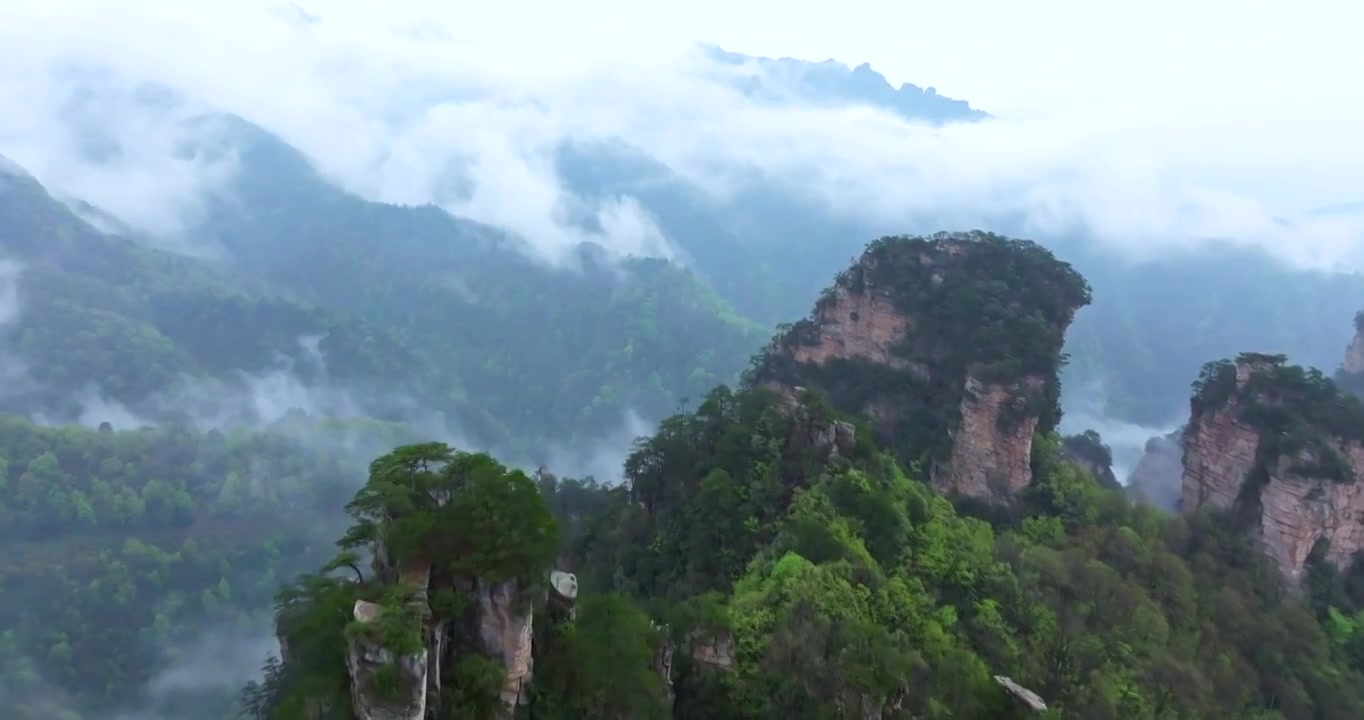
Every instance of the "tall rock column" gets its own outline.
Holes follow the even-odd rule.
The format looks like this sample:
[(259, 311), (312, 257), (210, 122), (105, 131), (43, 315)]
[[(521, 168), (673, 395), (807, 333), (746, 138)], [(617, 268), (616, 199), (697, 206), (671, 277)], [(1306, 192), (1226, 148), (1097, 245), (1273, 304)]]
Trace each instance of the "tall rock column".
[(426, 712), (427, 652), (425, 648), (413, 654), (396, 654), (384, 647), (378, 637), (377, 624), (384, 609), (375, 603), (356, 601), (353, 613), (354, 619), (362, 628), (348, 634), (347, 666), (351, 679), (352, 706), (357, 720), (423, 720)]
[(1318, 542), (1327, 542), (1326, 561), (1344, 568), (1364, 546), (1364, 416), (1364, 406), (1317, 373), (1285, 364), (1284, 357), (1245, 353), (1236, 360), (1208, 364), (1192, 403), (1191, 419), (1185, 434), (1181, 508), (1188, 514), (1206, 506), (1235, 513), (1257, 546), (1279, 567), (1294, 586), (1303, 578), (1309, 556)]
[(952, 443), (948, 464), (938, 466), (933, 474), (934, 486), (946, 493), (986, 498), (1011, 496), (1025, 488), (1031, 480), (1031, 457), (1032, 439), (1040, 418), (1026, 411), (1029, 397), (1042, 393), (1045, 378), (1029, 377), (1010, 386), (987, 383), (968, 375), (959, 409), (960, 423), (951, 433)]
[(507, 719), (513, 717), (517, 706), (526, 703), (526, 694), (533, 671), (532, 633), (533, 629), (533, 617), (530, 599), (516, 580), (497, 583), (479, 582), (475, 590), (475, 598), (477, 605), (477, 637), (483, 653), (501, 663), (505, 673), (500, 695)]
[(799, 398), (798, 387), (820, 391), (838, 411), (869, 417), (876, 440), (907, 463), (928, 458), (934, 484), (946, 493), (1005, 500), (1029, 484), (1033, 433), (1052, 431), (1060, 420), (1058, 374), (1064, 336), (1077, 310), (1090, 302), (1090, 290), (1081, 275), (1036, 244), (980, 232), (915, 237), (889, 237), (874, 241), (819, 299), (809, 317), (786, 328), (761, 355), (749, 380), (792, 398)]

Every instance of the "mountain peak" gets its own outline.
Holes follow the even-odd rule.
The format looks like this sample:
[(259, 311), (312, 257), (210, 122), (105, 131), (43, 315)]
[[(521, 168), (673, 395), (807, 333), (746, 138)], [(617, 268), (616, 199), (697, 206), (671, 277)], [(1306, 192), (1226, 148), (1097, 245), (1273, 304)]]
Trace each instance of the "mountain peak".
[(816, 62), (787, 57), (775, 58), (752, 56), (725, 50), (713, 44), (701, 44), (702, 52), (713, 61), (730, 67), (744, 67), (753, 70), (744, 79), (743, 86), (748, 94), (771, 99), (791, 99), (818, 103), (867, 105), (890, 111), (908, 120), (942, 123), (979, 121), (991, 117), (988, 113), (971, 107), (969, 102), (939, 95), (935, 87), (922, 88), (910, 83), (903, 83), (897, 88), (867, 62), (851, 67), (834, 59)]
[(811, 317), (792, 325), (772, 343), (754, 371), (753, 380), (788, 395), (795, 386), (823, 390), (837, 410), (871, 417), (878, 440), (893, 448), (906, 463), (928, 459), (935, 484), (946, 493), (990, 498), (1011, 495), (1030, 483), (1029, 461), (1033, 434), (1053, 430), (1059, 419), (1057, 373), (1064, 334), (1077, 310), (1090, 302), (1090, 290), (1082, 277), (1034, 243), (978, 232), (942, 233), (929, 237), (887, 237), (874, 242), (819, 300)]

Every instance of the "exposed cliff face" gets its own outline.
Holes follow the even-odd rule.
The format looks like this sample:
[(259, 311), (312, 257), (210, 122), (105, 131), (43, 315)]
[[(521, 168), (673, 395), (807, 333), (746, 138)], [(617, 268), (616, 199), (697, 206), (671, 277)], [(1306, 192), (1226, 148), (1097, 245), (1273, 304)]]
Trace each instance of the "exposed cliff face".
[[(945, 492), (977, 497), (1001, 497), (1013, 495), (1027, 486), (1031, 479), (1030, 463), (1032, 439), (1039, 422), (1039, 417), (1026, 411), (1027, 398), (1041, 391), (1046, 379), (1034, 376), (1026, 377), (1013, 387), (983, 382), (968, 375), (960, 408), (960, 425), (951, 432), (953, 440), (949, 462), (934, 473), (934, 484)], [(1014, 422), (1004, 422), (1010, 412), (1018, 417)]]
[[(370, 577), (355, 567), (356, 578), (318, 577), (299, 598), (310, 598), (280, 611), (276, 624), (285, 666), (293, 664), (298, 640), (306, 644), (320, 622), (337, 622), (332, 602), (354, 603), (350, 620), (335, 632), (344, 632), (349, 699), (320, 690), (315, 697), (335, 712), (347, 704), (354, 720), (423, 720), (467, 714), (471, 703), (494, 701), (498, 717), (510, 720), (528, 700), (535, 660), (533, 609), (541, 599), (549, 626), (574, 622), (578, 580), (570, 573), (551, 571), (556, 542), (555, 526), (533, 481), (522, 472), (508, 470), (486, 455), (457, 452), (438, 442), (400, 447), (371, 464), (371, 478), (348, 508), (357, 521), (340, 544), (348, 549), (367, 544), (373, 553)], [(461, 692), (475, 687), (483, 699), (445, 692), (443, 686), (462, 677), (490, 677), (495, 666), (501, 685), (462, 685)], [(349, 552), (336, 558), (328, 569), (355, 565)], [(542, 572), (548, 583), (535, 582)], [(320, 667), (307, 672), (330, 672)]]
[(383, 612), (378, 605), (364, 601), (357, 601), (354, 607), (354, 620), (367, 630), (351, 633), (348, 637), (347, 668), (351, 679), (351, 691), (354, 715), (361, 720), (423, 720), (426, 713), (428, 652), (424, 647), (419, 652), (397, 655), (382, 646), (369, 629), (375, 627)]
[(709, 634), (696, 631), (690, 638), (689, 647), (692, 660), (707, 667), (723, 670), (732, 670), (736, 663), (735, 656), (736, 652), (734, 636), (727, 632)]
[(1354, 321), (1355, 333), (1346, 349), (1342, 363), (1335, 376), (1336, 382), (1345, 390), (1359, 397), (1364, 397), (1364, 311), (1357, 313)]
[(654, 629), (659, 630), (660, 637), (651, 664), (651, 669), (661, 680), (665, 689), (665, 706), (670, 712), (673, 707), (675, 699), (675, 684), (673, 678), (673, 668), (676, 646), (666, 628), (654, 625)]
[(525, 703), (527, 699), (525, 692), (531, 679), (533, 666), (532, 647), (533, 616), (530, 600), (515, 581), (499, 583), (480, 583), (476, 589), (477, 611), (477, 634), (481, 652), (501, 663), (504, 673), (500, 697), (508, 715), (513, 714), (516, 707)]
[(871, 417), (877, 439), (909, 462), (926, 459), (936, 485), (945, 492), (990, 498), (1006, 496), (1028, 485), (1033, 432), (1052, 430), (1059, 420), (1057, 373), (1064, 334), (1077, 309), (1089, 302), (1089, 287), (1071, 268), (1032, 243), (977, 232), (918, 238), (901, 237), (876, 240), (821, 298), (810, 317), (791, 326), (771, 343), (751, 379), (790, 394), (798, 386), (821, 390), (839, 410)]
[[(396, 653), (384, 646), (377, 634), (359, 631), (348, 634), (347, 668), (350, 676), (353, 714), (357, 720), (420, 720), (440, 707), (441, 668), (458, 661), (456, 652), (474, 650), (502, 665), (503, 681), (499, 694), (506, 719), (515, 716), (516, 708), (527, 703), (534, 662), (532, 600), (515, 581), (477, 585), (472, 591), (472, 633), (464, 631), (457, 623), (435, 622), (423, 599), (416, 610), (424, 619), (421, 648), (415, 653)], [(572, 622), (578, 581), (571, 573), (552, 572), (547, 603), (559, 620)], [(353, 614), (358, 625), (376, 627), (385, 609), (374, 603), (357, 601)]]
[[(890, 290), (867, 282), (861, 292), (854, 292), (845, 287), (835, 286), (831, 299), (817, 308), (815, 318), (819, 331), (818, 341), (811, 345), (800, 345), (791, 349), (796, 362), (822, 365), (832, 359), (860, 359), (898, 369), (910, 368), (910, 363), (893, 350), (905, 338), (911, 327), (911, 320), (897, 308)], [(915, 367), (918, 372), (925, 373), (926, 369)]]
[(1330, 543), (1324, 559), (1343, 567), (1364, 547), (1364, 437), (1364, 407), (1315, 373), (1285, 365), (1281, 356), (1244, 355), (1236, 361), (1209, 364), (1192, 403), (1193, 414), (1185, 435), (1181, 507), (1187, 514), (1205, 506), (1234, 511), (1262, 550), (1278, 565), (1290, 581), (1297, 583), (1304, 573), (1309, 555), (1318, 542)]

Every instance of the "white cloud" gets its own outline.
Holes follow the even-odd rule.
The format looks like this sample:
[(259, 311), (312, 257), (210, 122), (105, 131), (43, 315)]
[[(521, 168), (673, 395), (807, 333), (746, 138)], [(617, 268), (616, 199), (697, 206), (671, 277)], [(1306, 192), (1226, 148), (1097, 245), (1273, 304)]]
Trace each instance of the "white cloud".
[[(357, 392), (330, 382), (326, 376), (325, 360), (318, 335), (298, 338), (299, 358), (278, 354), (272, 367), (256, 373), (238, 372), (223, 378), (184, 376), (176, 383), (140, 400), (137, 411), (105, 396), (99, 387), (89, 386), (76, 394), (75, 400), (81, 411), (74, 421), (89, 428), (108, 422), (114, 429), (123, 430), (156, 424), (155, 417), (184, 416), (198, 429), (268, 426), (296, 411), (318, 418), (366, 418), (365, 404)], [(299, 375), (300, 365), (310, 366), (320, 376), (306, 381)], [(45, 422), (54, 423), (67, 419), (42, 417)]]
[[(600, 209), (601, 238), (565, 222), (566, 197), (553, 176), (550, 152), (564, 138), (623, 137), (717, 194), (752, 180), (793, 184), (834, 209), (892, 227), (927, 213), (962, 226), (982, 223), (988, 213), (1022, 216), (1035, 234), (1084, 228), (1101, 240), (1134, 252), (1162, 252), (1216, 237), (1256, 245), (1305, 268), (1364, 267), (1364, 216), (1275, 219), (1316, 205), (1360, 200), (1356, 172), (1364, 160), (1356, 129), (1364, 119), (1364, 100), (1342, 83), (1357, 43), (1336, 42), (1357, 8), (1325, 16), (1311, 5), (1271, 19), (1253, 5), (1212, 2), (1192, 10), (1160, 1), (1121, 21), (1060, 0), (1028, 8), (894, 9), (715, 4), (535, 3), (474, 7), (412, 1), (377, 5), (349, 1), (301, 3), (307, 14), (280, 3), (189, 4), (150, 0), (119, 2), (19, 2), (0, 31), (0, 106), (20, 109), (0, 116), (0, 149), (59, 189), (88, 199), (143, 227), (164, 231), (193, 211), (199, 193), (230, 171), (230, 158), (174, 157), (190, 107), (160, 120), (123, 109), (96, 118), (128, 148), (124, 161), (98, 167), (76, 160), (65, 82), (51, 75), (53, 63), (77, 58), (105, 63), (127, 81), (160, 80), (263, 125), (298, 147), (340, 184), (369, 198), (406, 203), (435, 202), (458, 214), (512, 229), (539, 255), (552, 258), (588, 238), (623, 252), (669, 255), (674, 252), (639, 205), (624, 197)], [(692, 50), (694, 40), (716, 40), (736, 50), (872, 61), (907, 79), (1017, 119), (932, 129), (865, 108), (820, 108), (754, 104), (720, 82)], [(920, 71), (897, 65), (897, 51), (915, 59)]]

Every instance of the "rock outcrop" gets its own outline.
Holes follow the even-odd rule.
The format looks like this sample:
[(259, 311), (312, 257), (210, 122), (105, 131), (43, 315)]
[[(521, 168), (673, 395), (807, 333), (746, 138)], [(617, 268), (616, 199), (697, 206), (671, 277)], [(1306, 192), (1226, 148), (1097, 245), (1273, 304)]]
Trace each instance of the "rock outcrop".
[[(374, 521), (362, 530), (372, 549), (372, 570), (368, 578), (344, 555), (336, 566), (352, 566), (358, 597), (345, 635), (351, 709), (355, 720), (423, 720), (461, 711), (443, 706), (448, 673), (476, 655), (498, 666), (503, 683), (495, 690), (501, 706), (499, 717), (510, 720), (528, 702), (534, 667), (534, 609), (537, 594), (542, 598), (550, 623), (574, 621), (578, 581), (572, 573), (549, 571), (545, 588), (527, 581), (533, 572), (552, 563), (552, 548), (540, 547), (535, 560), (489, 559), (459, 534), (471, 518), (488, 512), (480, 502), (468, 502), (471, 494), (504, 502), (510, 487), (527, 494), (538, 492), (530, 479), (472, 455), (453, 455), (436, 444), (404, 447), (376, 463), (371, 472), (389, 481), (379, 493), (357, 495)], [(289, 662), (291, 615), (281, 614), (278, 629), (284, 661)], [(547, 511), (536, 520), (534, 504), (525, 507), (528, 533), (547, 533)], [(466, 474), (474, 467), (481, 475)], [(499, 538), (478, 538), (497, 543)]]
[(652, 624), (653, 628), (658, 632), (659, 638), (651, 664), (651, 669), (661, 679), (665, 694), (665, 706), (671, 711), (675, 700), (675, 684), (673, 678), (673, 666), (676, 647), (668, 627)]
[(807, 389), (801, 386), (787, 387), (772, 383), (768, 386), (781, 394), (785, 402), (784, 411), (795, 420), (789, 440), (792, 447), (813, 448), (824, 458), (832, 458), (852, 452), (856, 445), (856, 427), (849, 422), (827, 418), (823, 412), (812, 411), (812, 399)]
[(1103, 486), (1112, 489), (1122, 489), (1113, 470), (1113, 457), (1111, 448), (1103, 442), (1097, 432), (1089, 430), (1083, 433), (1062, 438), (1061, 451), (1067, 460), (1091, 475)]
[(1364, 310), (1355, 316), (1355, 333), (1346, 349), (1345, 355), (1340, 368), (1340, 372), (1352, 375), (1364, 375)]
[(840, 411), (869, 417), (877, 440), (909, 462), (928, 454), (933, 482), (946, 493), (1001, 499), (1028, 485), (1033, 433), (1052, 430), (1058, 421), (1060, 349), (1074, 313), (1089, 302), (1089, 288), (1078, 274), (1033, 243), (975, 232), (964, 234), (940, 234), (927, 238), (896, 237), (876, 240), (818, 301), (811, 316), (789, 327), (771, 343), (750, 379), (792, 397), (798, 387), (819, 390)]
[(1343, 360), (1335, 376), (1336, 383), (1347, 391), (1359, 397), (1364, 397), (1364, 310), (1356, 314), (1354, 321), (1355, 332), (1345, 351)]
[(385, 648), (377, 637), (377, 624), (383, 612), (381, 606), (361, 600), (355, 603), (353, 614), (359, 630), (348, 633), (347, 668), (350, 676), (353, 712), (359, 720), (423, 720), (426, 713), (428, 653), (426, 647), (415, 653), (397, 654)]
[[(953, 439), (949, 462), (934, 469), (934, 484), (945, 492), (975, 497), (1008, 497), (1025, 488), (1031, 479), (1030, 459), (1033, 435), (1037, 428), (1040, 417), (1026, 412), (1027, 399), (1041, 392), (1045, 379), (1034, 376), (1026, 377), (1012, 386), (985, 382), (968, 375), (959, 410), (959, 425), (948, 432)], [(1018, 417), (1011, 423), (1004, 422), (1004, 418), (1011, 413)]]
[[(504, 677), (499, 693), (505, 719), (515, 716), (517, 707), (526, 704), (534, 667), (532, 598), (514, 581), (495, 583), (478, 583), (466, 593), (472, 601), (467, 624), (434, 618), (422, 593), (417, 593), (409, 607), (420, 624), (421, 647), (414, 653), (396, 653), (385, 645), (377, 630), (367, 632), (365, 628), (376, 624), (387, 610), (379, 604), (361, 600), (355, 603), (353, 631), (347, 631), (347, 669), (349, 674), (353, 713), (357, 720), (420, 720), (440, 707), (442, 669), (459, 660), (458, 653), (474, 651), (500, 664)], [(578, 589), (575, 575), (553, 570), (546, 602), (554, 620), (572, 622)], [(288, 652), (282, 639), (281, 651)]]
[(735, 654), (736, 650), (734, 637), (730, 632), (704, 633), (698, 631), (689, 636), (689, 650), (692, 661), (707, 667), (722, 670), (732, 670), (736, 663)]
[(479, 648), (484, 654), (501, 663), (504, 674), (500, 696), (508, 717), (513, 715), (517, 706), (526, 703), (526, 694), (533, 670), (532, 638), (533, 617), (530, 599), (515, 581), (488, 584), (480, 582), (475, 592), (477, 607), (477, 636)]
[(1324, 559), (1341, 568), (1364, 546), (1364, 408), (1317, 372), (1286, 365), (1282, 356), (1244, 354), (1235, 361), (1212, 362), (1205, 369), (1192, 403), (1191, 419), (1185, 434), (1181, 508), (1188, 514), (1206, 506), (1234, 512), (1259, 547), (1295, 586), (1304, 574), (1309, 556), (1320, 541), (1326, 543)]
[(1033, 712), (1044, 712), (1048, 709), (1046, 704), (1038, 694), (1020, 685), (1009, 677), (996, 675), (994, 679), (1021, 707)]
[(550, 573), (550, 591), (546, 606), (555, 620), (573, 621), (576, 617), (576, 600), (579, 592), (577, 576), (573, 574), (556, 570)]

